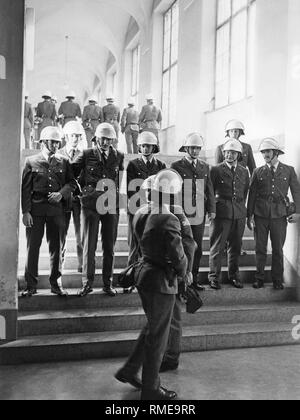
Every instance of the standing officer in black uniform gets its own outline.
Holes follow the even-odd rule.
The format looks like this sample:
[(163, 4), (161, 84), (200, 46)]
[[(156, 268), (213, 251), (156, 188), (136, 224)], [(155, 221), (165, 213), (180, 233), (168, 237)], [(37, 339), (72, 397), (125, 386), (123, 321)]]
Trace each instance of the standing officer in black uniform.
[[(112, 297), (116, 296), (116, 290), (112, 287), (113, 278), (114, 250), (117, 237), (118, 224), (119, 220), (119, 202), (118, 198), (121, 181), (121, 176), (120, 172), (124, 171), (124, 155), (112, 147), (116, 134), (113, 127), (107, 123), (103, 123), (98, 126), (96, 132), (96, 146), (92, 149), (85, 150), (76, 160), (72, 165), (75, 176), (79, 176), (82, 170), (82, 196), (81, 200), (82, 208), (83, 238), (84, 253), (83, 260), (83, 288), (78, 294), (83, 297), (92, 292), (95, 278), (95, 257), (97, 248), (100, 222), (101, 222), (101, 230), (103, 254), (103, 282), (104, 286), (103, 291), (108, 295)], [(99, 201), (104, 194), (105, 197), (107, 193), (111, 193), (114, 208), (111, 209), (99, 208)]]
[(272, 279), (275, 290), (284, 290), (284, 259), (283, 248), (286, 240), (287, 226), (287, 222), (294, 223), (299, 218), (299, 214), (289, 216), (287, 213), (286, 201), (290, 189), (296, 206), (296, 211), (300, 214), (300, 185), (293, 167), (282, 164), (279, 160), (279, 156), (284, 154), (277, 142), (271, 138), (264, 139), (260, 146), (260, 150), (267, 164), (255, 171), (251, 182), (248, 206), (248, 227), (252, 230), (255, 224), (257, 270), (253, 287), (259, 289), (264, 287), (264, 279), (267, 254), (268, 239), (270, 234), (272, 245)]
[(139, 132), (139, 112), (135, 108), (135, 101), (132, 97), (128, 101), (128, 108), (124, 109), (121, 121), (121, 131), (125, 136), (127, 147), (127, 154), (138, 154), (138, 147), (137, 143)]
[(94, 138), (96, 130), (99, 124), (103, 123), (103, 114), (102, 109), (101, 107), (97, 105), (97, 101), (96, 98), (92, 97), (89, 100), (89, 105), (87, 105), (84, 109), (82, 119), (88, 143), (88, 146), (91, 147), (92, 146), (91, 142), (92, 138)]
[(55, 127), (46, 127), (41, 134), (41, 140), (43, 143), (43, 150), (37, 155), (27, 158), (23, 173), (22, 186), (22, 200), (23, 222), (26, 228), (28, 256), (25, 271), (25, 279), (27, 284), (27, 288), (22, 295), (25, 297), (31, 297), (37, 293), (39, 252), (44, 234), (44, 230), (46, 225), (46, 233), (49, 246), (51, 274), (50, 275), (51, 293), (61, 296), (67, 296), (58, 282), (61, 277), (61, 256), (62, 242), (64, 234), (64, 212), (62, 200), (68, 199), (71, 192), (75, 190), (76, 184), (71, 167), (68, 160), (57, 154), (58, 149), (62, 141), (61, 135), (59, 129)]
[[(187, 269), (187, 261), (182, 242), (180, 222), (177, 217), (170, 212), (170, 195), (179, 193), (182, 187), (182, 179), (173, 171), (164, 170), (155, 179), (150, 212), (138, 211), (133, 222), (135, 234), (140, 244), (143, 261), (137, 273), (137, 286), (148, 322), (147, 326), (143, 330), (137, 342), (134, 352), (139, 360), (143, 360), (142, 387), (141, 400), (171, 400), (177, 397), (175, 392), (169, 391), (162, 387), (160, 383), (159, 372), (164, 355), (167, 348), (171, 324), (178, 291), (178, 277), (184, 277)], [(136, 387), (140, 386), (138, 379), (134, 376), (129, 377), (117, 375), (117, 379), (130, 383)]]
[(116, 137), (113, 143), (113, 147), (117, 149), (118, 145), (120, 126), (121, 115), (119, 107), (114, 104), (115, 100), (113, 96), (112, 95), (108, 95), (107, 100), (107, 105), (103, 107), (103, 116), (104, 122), (106, 122), (112, 125), (115, 131), (116, 135)]
[(211, 288), (218, 290), (221, 289), (220, 281), (222, 262), (222, 257), (227, 241), (228, 243), (228, 259), (229, 281), (237, 288), (242, 289), (244, 287), (239, 275), (239, 259), (241, 251), (241, 245), (246, 223), (246, 200), (248, 195), (250, 179), (248, 171), (241, 165), (237, 162), (242, 158), (242, 147), (239, 141), (230, 139), (224, 146), (223, 150), (225, 162), (211, 169), (211, 177), (215, 193), (217, 213), (216, 218), (212, 224), (210, 259), (210, 270), (209, 279)]
[[(137, 260), (138, 256), (136, 253), (132, 228), (132, 224), (137, 208), (146, 203), (146, 198), (144, 194), (140, 195), (140, 200), (132, 202), (130, 199), (138, 193), (143, 182), (145, 180), (151, 176), (158, 174), (161, 170), (166, 169), (166, 164), (153, 156), (159, 152), (158, 140), (152, 132), (144, 132), (140, 134), (138, 141), (138, 145), (141, 155), (140, 157), (129, 162), (127, 169), (127, 193), (129, 201), (128, 204), (128, 241), (130, 249), (129, 256), (128, 265), (132, 264)], [(135, 180), (141, 180), (137, 186)], [(134, 181), (135, 185), (132, 185)]]
[[(183, 159), (172, 164), (171, 168), (177, 171), (182, 178), (184, 183), (183, 188), (183, 208), (189, 220), (197, 247), (195, 254), (192, 274), (194, 287), (199, 290), (204, 290), (198, 279), (200, 263), (203, 253), (203, 238), (205, 227), (206, 212), (210, 222), (215, 218), (216, 209), (215, 198), (210, 176), (210, 170), (208, 165), (203, 161), (199, 159), (201, 151), (204, 146), (204, 142), (202, 136), (197, 133), (193, 133), (187, 136), (184, 146), (181, 147), (180, 152), (185, 152), (186, 156)], [(195, 210), (200, 203), (202, 199), (203, 208), (201, 210), (203, 214), (195, 214), (200, 212)], [(202, 192), (202, 184), (200, 181), (204, 182), (204, 189)], [(189, 202), (185, 201), (189, 198)]]
[(75, 100), (76, 96), (74, 92), (70, 92), (66, 97), (67, 101), (63, 102), (60, 106), (58, 113), (61, 120), (63, 126), (69, 122), (71, 121), (75, 121), (81, 118), (82, 114), (81, 109), (79, 104), (75, 102)]
[[(64, 265), (66, 254), (66, 242), (71, 219), (71, 215), (73, 218), (73, 222), (75, 231), (78, 263), (78, 272), (82, 274), (83, 258), (83, 252), (81, 228), (81, 204), (80, 199), (81, 191), (78, 183), (78, 186), (70, 198), (69, 203), (69, 207), (65, 213), (65, 233), (63, 241), (62, 254), (62, 267)], [(84, 148), (83, 145), (83, 139), (84, 131), (82, 125), (76, 121), (70, 121), (65, 125), (63, 130), (65, 135), (66, 146), (58, 152), (67, 159), (72, 164), (82, 152)]]

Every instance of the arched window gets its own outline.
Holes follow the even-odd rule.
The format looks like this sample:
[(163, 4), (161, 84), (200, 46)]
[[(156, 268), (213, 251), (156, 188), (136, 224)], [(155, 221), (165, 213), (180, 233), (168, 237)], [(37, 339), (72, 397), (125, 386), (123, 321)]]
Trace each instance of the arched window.
[(4, 317), (2, 316), (0, 316), (0, 340), (6, 340), (6, 321)]
[(0, 79), (6, 79), (6, 60), (4, 56), (0, 55)]

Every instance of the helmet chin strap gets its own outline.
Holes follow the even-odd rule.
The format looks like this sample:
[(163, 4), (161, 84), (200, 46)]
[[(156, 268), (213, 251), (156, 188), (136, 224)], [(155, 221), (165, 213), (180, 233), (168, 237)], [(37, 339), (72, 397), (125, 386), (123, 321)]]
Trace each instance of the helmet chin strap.
[(277, 151), (273, 150), (273, 156), (271, 162), (272, 164), (277, 162), (279, 155)]

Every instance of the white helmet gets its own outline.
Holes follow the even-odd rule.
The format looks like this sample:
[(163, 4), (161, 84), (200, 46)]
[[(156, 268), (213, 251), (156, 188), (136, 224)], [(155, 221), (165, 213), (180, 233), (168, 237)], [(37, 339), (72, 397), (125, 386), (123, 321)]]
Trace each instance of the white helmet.
[(97, 127), (95, 135), (96, 138), (100, 138), (104, 137), (109, 139), (114, 140), (117, 138), (116, 133), (114, 128), (111, 124), (107, 123), (102, 123)]
[(91, 96), (88, 100), (89, 102), (93, 102), (97, 103), (98, 102), (95, 96)]
[(281, 154), (281, 155), (285, 154), (285, 153), (276, 140), (272, 138), (265, 138), (260, 145), (259, 150), (261, 152), (268, 150), (275, 150)]
[(134, 107), (135, 103), (135, 99), (131, 97), (132, 98), (129, 98), (127, 103), (129, 104), (127, 105), (133, 105)]
[(154, 99), (154, 95), (151, 93), (150, 93), (146, 95), (146, 100), (149, 101), (153, 101)]
[(40, 142), (50, 140), (58, 142), (62, 142), (62, 134), (61, 130), (57, 127), (52, 126), (48, 126), (43, 129), (40, 136)]
[(143, 145), (148, 145), (153, 146), (153, 150), (152, 153), (155, 154), (159, 153), (160, 149), (159, 147), (159, 143), (157, 137), (152, 132), (144, 131), (139, 136), (137, 144), (139, 148), (140, 147)]
[(42, 98), (52, 98), (52, 93), (49, 91), (47, 91), (43, 94)]
[(184, 142), (184, 145), (180, 148), (179, 152), (186, 152), (186, 148), (191, 147), (198, 147), (203, 148), (204, 146), (204, 140), (202, 136), (198, 133), (190, 133), (186, 138)]
[(242, 154), (243, 152), (243, 147), (240, 141), (231, 138), (224, 144), (223, 148), (223, 152), (230, 151), (238, 152), (238, 153)]
[(227, 123), (225, 128), (225, 132), (227, 132), (231, 130), (240, 130), (242, 131), (242, 135), (245, 135), (245, 127), (243, 123), (241, 121), (237, 120), (232, 120)]
[(181, 177), (175, 170), (170, 169), (166, 169), (161, 171), (157, 174), (153, 183), (153, 190), (164, 194), (173, 195), (179, 194), (181, 192), (182, 188), (183, 181)]
[(76, 95), (74, 91), (70, 91), (66, 96), (67, 100), (68, 98), (75, 99), (76, 97)]
[(109, 93), (106, 97), (106, 100), (109, 102), (114, 102), (115, 100), (114, 95), (110, 94)]
[(77, 121), (70, 121), (64, 126), (63, 130), (65, 135), (73, 135), (71, 134), (83, 135), (84, 133), (84, 131), (82, 125)]

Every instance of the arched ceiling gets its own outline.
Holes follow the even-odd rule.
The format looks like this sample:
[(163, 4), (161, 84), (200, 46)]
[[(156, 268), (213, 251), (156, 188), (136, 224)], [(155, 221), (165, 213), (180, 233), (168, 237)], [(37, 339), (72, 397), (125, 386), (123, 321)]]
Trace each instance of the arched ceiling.
[(31, 7), (35, 9), (36, 22), (35, 27), (35, 48), (34, 71), (26, 71), (26, 87), (29, 92), (31, 102), (35, 104), (40, 101), (44, 91), (49, 90), (58, 97), (59, 102), (63, 101), (67, 90), (74, 90), (77, 94), (77, 99), (81, 102), (86, 92), (92, 93), (96, 77), (103, 83), (105, 78), (108, 59), (113, 54), (118, 67), (123, 50), (129, 23), (131, 18), (135, 19), (141, 31), (145, 32), (151, 15), (153, 0), (26, 0), (26, 7)]

